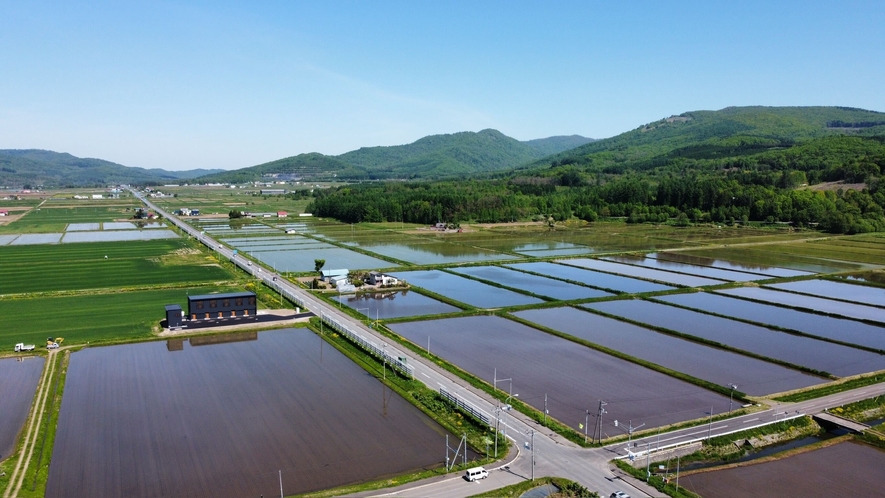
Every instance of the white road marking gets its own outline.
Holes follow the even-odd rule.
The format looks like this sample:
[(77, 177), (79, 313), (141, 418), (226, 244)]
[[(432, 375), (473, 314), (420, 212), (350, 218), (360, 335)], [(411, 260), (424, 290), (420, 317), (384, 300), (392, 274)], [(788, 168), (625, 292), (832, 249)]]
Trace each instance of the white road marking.
[(744, 421), (743, 423), (747, 423), (759, 420), (758, 416), (757, 418), (749, 419)]

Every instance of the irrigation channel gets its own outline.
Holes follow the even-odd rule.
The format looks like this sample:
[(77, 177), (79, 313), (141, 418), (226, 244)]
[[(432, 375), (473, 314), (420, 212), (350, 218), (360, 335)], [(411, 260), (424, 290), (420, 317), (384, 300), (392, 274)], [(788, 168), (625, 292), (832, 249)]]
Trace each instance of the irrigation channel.
[[(501, 410), (498, 401), (430, 362), (410, 355), (356, 319), (345, 314), (282, 278), (278, 278), (270, 271), (235, 255), (234, 251), (161, 209), (143, 197), (140, 193), (132, 191), (140, 200), (185, 232), (279, 292), (297, 305), (321, 317), (325, 323), (358, 335), (373, 349), (388, 358), (391, 363), (398, 362), (401, 370), (436, 390), (442, 389), (462, 403), (483, 414), (513, 441), (519, 453), (515, 460), (492, 471), (490, 478), (479, 483), (467, 483), (459, 476), (428, 482), (413, 483), (401, 489), (386, 490), (396, 496), (467, 496), (542, 475), (554, 475), (572, 479), (605, 496), (618, 489), (623, 489), (635, 496), (658, 494), (640, 482), (630, 483), (622, 482), (612, 473), (609, 461), (614, 458), (644, 457), (646, 452), (688, 444), (711, 437), (727, 434), (808, 414), (819, 413), (827, 408), (879, 395), (885, 394), (885, 384), (878, 384), (794, 404), (777, 404), (767, 410), (685, 429), (632, 440), (629, 449), (624, 442), (593, 450), (580, 448), (517, 412)], [(27, 430), (25, 451), (33, 452), (35, 434), (33, 418)], [(43, 387), (38, 393), (36, 405), (45, 404), (48, 387)], [(15, 486), (10, 486), (4, 498), (14, 496), (22, 483), (20, 478)], [(54, 363), (50, 355), (44, 376), (51, 375)]]

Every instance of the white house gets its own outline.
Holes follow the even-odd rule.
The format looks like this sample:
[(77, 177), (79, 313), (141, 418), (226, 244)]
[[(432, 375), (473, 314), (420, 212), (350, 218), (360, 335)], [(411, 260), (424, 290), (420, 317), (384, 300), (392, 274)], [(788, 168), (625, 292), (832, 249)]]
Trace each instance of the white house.
[(392, 276), (377, 271), (369, 272), (368, 279), (367, 283), (371, 285), (396, 285), (399, 283), (398, 279)]

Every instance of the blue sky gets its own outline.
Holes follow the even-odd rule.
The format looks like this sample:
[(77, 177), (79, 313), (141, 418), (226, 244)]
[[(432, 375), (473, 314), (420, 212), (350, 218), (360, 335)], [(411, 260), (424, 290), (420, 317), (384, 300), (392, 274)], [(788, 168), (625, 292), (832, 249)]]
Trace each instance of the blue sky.
[(406, 144), (427, 135), (493, 128), (520, 140), (575, 133), (602, 139), (682, 111), (749, 105), (839, 105), (885, 111), (885, 2), (746, 1), (740, 2), (562, 2), (478, 1), (341, 2), (327, 0), (310, 2), (116, 2), (1, 2), (0, 10), (0, 148), (40, 148), (105, 159), (131, 166), (177, 170), (197, 168), (239, 168), (306, 152), (338, 154), (364, 146)]

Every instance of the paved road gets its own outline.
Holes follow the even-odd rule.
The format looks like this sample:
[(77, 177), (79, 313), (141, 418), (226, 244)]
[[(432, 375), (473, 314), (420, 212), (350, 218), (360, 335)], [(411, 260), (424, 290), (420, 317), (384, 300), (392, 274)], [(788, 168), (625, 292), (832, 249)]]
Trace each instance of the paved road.
[[(468, 496), (518, 482), (533, 476), (558, 476), (572, 479), (606, 496), (617, 490), (623, 490), (634, 496), (661, 496), (656, 491), (639, 481), (621, 481), (611, 473), (610, 459), (628, 454), (626, 442), (595, 449), (582, 449), (517, 412), (495, 410), (500, 403), (483, 392), (477, 392), (462, 380), (419, 357), (415, 358), (395, 344), (386, 344), (383, 349), (392, 356), (408, 357), (408, 363), (413, 366), (415, 377), (433, 389), (442, 387), (486, 413), (493, 422), (499, 413), (500, 428), (520, 451), (507, 469), (492, 467), (489, 479), (470, 484), (458, 476), (410, 484), (402, 489), (382, 490), (360, 496), (447, 497)], [(885, 393), (885, 383), (800, 403), (788, 404), (773, 403), (771, 409), (702, 426), (631, 440), (630, 452), (641, 456), (649, 448), (672, 446), (807, 414), (817, 413), (827, 408)], [(168, 220), (241, 268), (281, 292), (294, 302), (319, 316), (326, 316), (359, 333), (380, 348), (387, 340), (358, 320), (341, 312), (304, 290), (281, 278), (274, 279), (276, 274), (240, 256), (235, 256), (231, 249), (161, 209), (137, 192), (132, 191), (138, 198)], [(535, 465), (533, 469), (531, 445), (533, 440)]]

